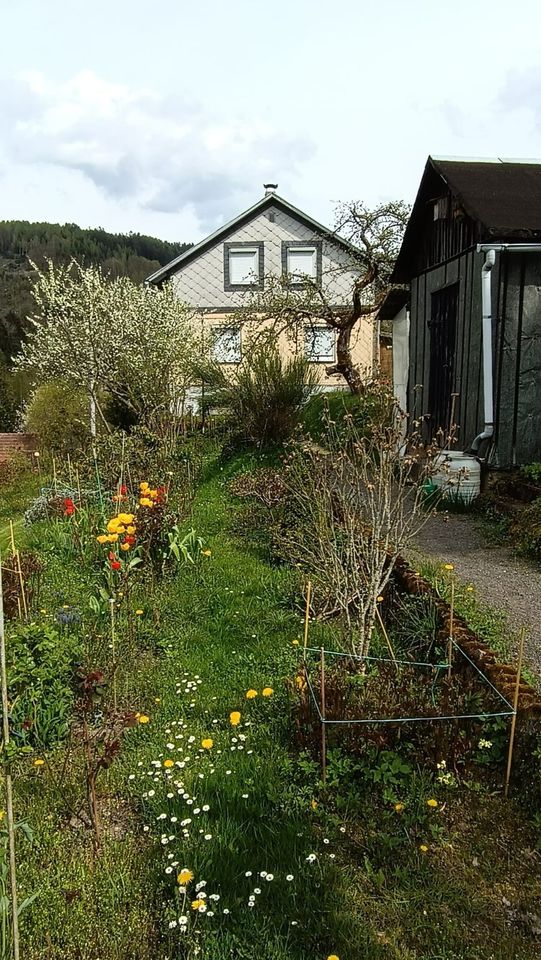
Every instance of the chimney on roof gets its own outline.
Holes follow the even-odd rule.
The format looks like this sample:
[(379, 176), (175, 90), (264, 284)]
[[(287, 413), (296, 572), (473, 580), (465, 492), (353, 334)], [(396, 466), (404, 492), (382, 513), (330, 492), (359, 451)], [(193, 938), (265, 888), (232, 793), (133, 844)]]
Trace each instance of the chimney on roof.
[(278, 185), (277, 183), (266, 183), (265, 185), (264, 183), (265, 196), (268, 196), (273, 194), (277, 191)]

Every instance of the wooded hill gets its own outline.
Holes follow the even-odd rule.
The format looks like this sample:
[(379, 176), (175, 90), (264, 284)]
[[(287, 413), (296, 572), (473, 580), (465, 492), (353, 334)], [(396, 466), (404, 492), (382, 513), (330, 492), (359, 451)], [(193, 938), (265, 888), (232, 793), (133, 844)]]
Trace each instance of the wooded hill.
[(187, 249), (191, 244), (169, 242), (137, 233), (121, 234), (109, 233), (100, 228), (84, 229), (74, 224), (57, 224), (21, 221), (0, 221), (0, 366), (9, 365), (12, 358), (18, 351), (27, 325), (26, 318), (33, 309), (31, 290), (32, 270), (30, 260), (42, 268), (48, 257), (56, 263), (67, 263), (73, 258), (86, 265), (99, 263), (105, 272), (113, 277), (126, 276), (140, 283), (151, 273)]

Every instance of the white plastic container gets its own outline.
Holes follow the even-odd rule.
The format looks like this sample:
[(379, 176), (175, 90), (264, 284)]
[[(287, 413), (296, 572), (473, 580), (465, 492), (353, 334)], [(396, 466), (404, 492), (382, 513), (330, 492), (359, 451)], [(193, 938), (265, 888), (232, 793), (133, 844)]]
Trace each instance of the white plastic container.
[(476, 458), (461, 451), (453, 450), (444, 450), (435, 459), (435, 472), (431, 478), (432, 484), (442, 492), (445, 496), (462, 500), (465, 503), (470, 503), (480, 494), (480, 463)]

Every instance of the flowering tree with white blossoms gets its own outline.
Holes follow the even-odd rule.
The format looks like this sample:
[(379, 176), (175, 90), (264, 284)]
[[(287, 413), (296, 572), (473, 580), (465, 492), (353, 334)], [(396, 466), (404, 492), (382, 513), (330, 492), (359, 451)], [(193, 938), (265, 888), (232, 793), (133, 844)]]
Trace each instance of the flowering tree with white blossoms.
[(18, 360), (18, 365), (32, 369), (38, 383), (60, 380), (86, 386), (89, 395), (91, 415), (91, 431), (95, 433), (95, 410), (106, 424), (99, 400), (106, 394), (124, 406), (138, 421), (159, 410), (167, 412), (182, 402), (194, 362), (201, 359), (202, 344), (189, 309), (176, 298), (171, 283), (159, 289), (141, 286), (124, 277), (107, 279), (98, 266), (83, 267), (74, 260), (67, 266), (56, 266), (50, 261), (43, 271), (33, 265), (37, 276), (32, 290), (37, 309), (31, 318), (32, 330)]

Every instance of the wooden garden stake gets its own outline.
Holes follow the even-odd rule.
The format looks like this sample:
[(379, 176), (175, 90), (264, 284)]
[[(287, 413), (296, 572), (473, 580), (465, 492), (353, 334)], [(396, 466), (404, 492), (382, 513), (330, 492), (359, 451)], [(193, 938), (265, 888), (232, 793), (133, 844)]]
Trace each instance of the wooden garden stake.
[(70, 455), (71, 454), (67, 453), (67, 460), (68, 472), (70, 488), (72, 487), (72, 469)]
[(82, 506), (81, 489), (80, 482), (80, 478), (78, 468), (76, 471), (76, 480), (77, 484), (78, 498), (79, 506)]
[(525, 629), (523, 626), (520, 633), (519, 650), (517, 669), (517, 676), (514, 694), (513, 711), (511, 726), (505, 782), (504, 793), (506, 799), (508, 795), (513, 754), (519, 693), (525, 636)]
[[(5, 763), (4, 771), (9, 852), (9, 867), (11, 894), (13, 945), (13, 954), (14, 960), (19, 960), (20, 955), (19, 950), (18, 907), (16, 873), (16, 856), (11, 773), (9, 767), (9, 763)], [(7, 677), (3, 606), (2, 575), (2, 566), (0, 557), (0, 673), (4, 751), (6, 751), (10, 740), (9, 731), (9, 709)]]
[(322, 718), (321, 725), (321, 751), (322, 773), (322, 781), (326, 782), (326, 741), (325, 718), (326, 714), (325, 697), (325, 661), (324, 648), (321, 647), (320, 659), (321, 681), (321, 714)]
[(53, 483), (55, 495), (57, 494), (57, 484), (56, 463), (54, 455), (52, 458), (53, 481)]
[(447, 654), (448, 660), (448, 680), (452, 679), (451, 678), (452, 659), (453, 649), (454, 616), (455, 583), (453, 579), (451, 585), (450, 619), (449, 624), (449, 633)]
[[(22, 610), (26, 619), (28, 615), (28, 612), (26, 600), (24, 579), (21, 565), (19, 552), (16, 548), (15, 544), (13, 523), (10, 519), (10, 535), (13, 560), (16, 565), (18, 574), (21, 592), (21, 600)], [(21, 617), (21, 607), (19, 607), (19, 617)]]
[(390, 652), (392, 658), (396, 665), (396, 657), (389, 637), (387, 632), (379, 609), (379, 605), (376, 605), (376, 612), (377, 618), (385, 639)]
[(309, 625), (310, 603), (311, 599), (311, 591), (312, 585), (310, 580), (307, 581), (306, 602), (305, 614), (304, 627), (304, 656), (306, 656), (307, 645), (308, 641)]
[(110, 602), (111, 634), (112, 660), (113, 660), (113, 704), (115, 712), (117, 708), (117, 694), (116, 671), (116, 647), (115, 624), (114, 607), (115, 603), (115, 599), (111, 597)]

